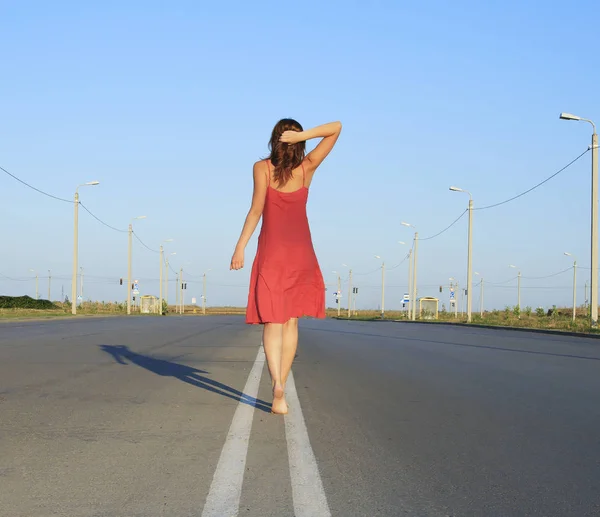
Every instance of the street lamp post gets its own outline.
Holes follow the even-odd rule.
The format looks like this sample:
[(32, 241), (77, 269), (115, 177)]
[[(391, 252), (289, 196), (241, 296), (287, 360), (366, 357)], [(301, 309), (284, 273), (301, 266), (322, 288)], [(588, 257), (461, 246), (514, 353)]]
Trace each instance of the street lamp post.
[[(451, 277), (450, 279), (449, 277), (450, 287), (451, 297), (454, 296), (454, 298), (451, 298), (451, 303), (453, 299), (454, 304), (454, 308), (455, 318), (456, 320), (458, 317), (458, 302), (459, 284), (457, 280), (453, 277)], [(453, 282), (457, 282), (454, 285)]]
[(473, 274), (480, 276), (481, 280), (480, 281), (480, 316), (483, 317), (484, 307), (484, 301), (483, 303), (484, 297), (484, 280), (480, 273), (476, 272)]
[(171, 252), (173, 253), (168, 254), (165, 260), (165, 271), (166, 275), (165, 284), (165, 297), (167, 305), (167, 309), (168, 307), (168, 303), (169, 285), (168, 281), (169, 267), (169, 256), (177, 255), (176, 254), (176, 252)]
[(352, 270), (348, 265), (344, 264), (341, 265), (349, 268), (348, 292), (348, 318), (352, 317), (351, 316), (352, 304)]
[(452, 191), (465, 193), (469, 195), (469, 199), (468, 210), (469, 214), (468, 225), (468, 246), (467, 269), (467, 321), (469, 324), (472, 320), (472, 275), (473, 277), (472, 268), (472, 228), (473, 206), (473, 201), (471, 193), (469, 191), (453, 186), (449, 188)]
[(132, 225), (134, 220), (138, 220), (146, 218), (145, 214), (144, 216), (139, 216), (132, 218), (129, 224), (128, 229), (128, 283), (127, 290), (128, 294), (127, 301), (127, 315), (131, 314), (132, 283), (131, 275), (132, 261), (132, 243), (133, 227)]
[(180, 276), (179, 278), (181, 290), (180, 297), (180, 314), (184, 314), (185, 305), (184, 298), (183, 276), (183, 269), (184, 268), (180, 267)]
[(381, 259), (382, 260), (382, 264), (381, 268), (382, 272), (382, 278), (381, 299), (381, 319), (384, 319), (385, 309), (384, 310), (385, 298), (385, 262), (379, 255), (375, 255), (376, 260), (377, 259)]
[(74, 198), (74, 244), (73, 257), (72, 280), (72, 286), (71, 293), (72, 297), (71, 304), (71, 311), (74, 316), (76, 314), (77, 300), (77, 280), (78, 258), (78, 219), (79, 197), (78, 189), (83, 186), (95, 186), (99, 184), (99, 181), (94, 180), (77, 186)]
[[(159, 250), (160, 250), (160, 263), (159, 286), (159, 314), (163, 315), (162, 314), (163, 308), (163, 278), (164, 256), (164, 248), (161, 243)], [(174, 239), (167, 239), (162, 243), (172, 242)]]
[[(419, 232), (415, 231), (414, 237), (413, 252), (413, 261), (412, 292), (410, 296), (412, 297), (412, 309), (411, 318), (414, 322), (416, 319), (416, 315), (417, 279), (417, 272), (418, 244), (418, 233)], [(405, 222), (401, 222), (401, 225), (412, 228), (416, 230), (416, 228), (414, 225)]]
[(206, 273), (212, 270), (210, 269), (209, 269), (205, 271), (203, 275), (203, 308), (202, 306), (203, 311), (203, 315), (207, 314), (206, 313)]
[(337, 277), (337, 290), (336, 294), (337, 310), (338, 318), (340, 317), (341, 313), (341, 276), (337, 271), (333, 271), (333, 272)]
[(591, 120), (567, 113), (560, 113), (560, 119), (586, 122), (591, 124), (593, 129), (591, 148), (592, 152), (592, 173), (591, 196), (591, 268), (590, 291), (591, 319), (591, 327), (598, 327), (598, 136), (596, 132), (596, 126)]
[(517, 269), (518, 271), (517, 279), (518, 297), (517, 305), (519, 312), (519, 318), (520, 320), (521, 299), (521, 271), (517, 267), (513, 265), (509, 265), (510, 268)]
[(573, 258), (573, 309), (572, 318), (574, 322), (576, 319), (576, 293), (577, 271), (577, 263), (576, 258), (573, 254), (566, 252), (563, 255), (568, 256)]
[(39, 298), (39, 291), (38, 287), (39, 283), (38, 284), (39, 278), (37, 271), (33, 269), (29, 269), (29, 271), (35, 273), (35, 292), (36, 290), (35, 299), (38, 300)]
[(162, 305), (163, 297), (163, 265), (164, 267), (163, 259), (164, 251), (162, 243), (159, 248), (160, 271), (159, 276), (159, 314), (162, 315), (163, 309)]
[(411, 314), (411, 309), (413, 300), (412, 299), (412, 256), (413, 250), (412, 247), (409, 251), (408, 256), (409, 263), (408, 264), (408, 300), (407, 315), (407, 319), (409, 319)]

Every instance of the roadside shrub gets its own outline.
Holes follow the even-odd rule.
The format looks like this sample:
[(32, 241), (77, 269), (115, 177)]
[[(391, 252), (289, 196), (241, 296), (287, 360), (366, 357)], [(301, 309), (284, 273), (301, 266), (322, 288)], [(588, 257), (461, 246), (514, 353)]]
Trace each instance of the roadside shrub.
[(13, 297), (9, 296), (0, 296), (0, 308), (5, 309), (25, 309), (48, 310), (53, 310), (60, 308), (48, 300), (36, 300), (28, 296)]

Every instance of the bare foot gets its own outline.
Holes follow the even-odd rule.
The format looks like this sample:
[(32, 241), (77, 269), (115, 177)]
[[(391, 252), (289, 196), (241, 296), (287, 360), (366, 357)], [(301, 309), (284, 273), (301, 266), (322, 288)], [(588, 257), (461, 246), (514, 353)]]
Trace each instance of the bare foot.
[(288, 410), (287, 404), (285, 400), (283, 387), (280, 383), (276, 383), (273, 388), (273, 392), (272, 413), (277, 414), (287, 414)]
[(284, 389), (282, 385), (283, 384), (277, 383), (273, 385), (273, 397), (279, 399), (283, 398), (284, 396)]

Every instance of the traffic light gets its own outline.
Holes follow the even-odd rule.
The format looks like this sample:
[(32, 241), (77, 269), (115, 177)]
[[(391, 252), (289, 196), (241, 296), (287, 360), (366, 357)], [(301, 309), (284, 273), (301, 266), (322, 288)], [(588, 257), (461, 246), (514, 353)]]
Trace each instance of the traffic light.
[(124, 279), (120, 278), (120, 285), (123, 285), (123, 280)]
[(443, 292), (443, 288), (441, 285), (439, 288), (439, 292), (442, 293)]

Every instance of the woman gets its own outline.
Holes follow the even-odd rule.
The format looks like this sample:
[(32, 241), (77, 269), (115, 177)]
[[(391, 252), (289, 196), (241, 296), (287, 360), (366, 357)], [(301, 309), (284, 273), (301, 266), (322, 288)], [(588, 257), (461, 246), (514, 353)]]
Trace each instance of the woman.
[[(246, 318), (247, 324), (263, 324), (263, 344), (272, 381), (273, 396), (272, 413), (285, 414), (288, 410), (284, 394), (285, 386), (296, 351), (298, 338), (298, 318), (305, 315), (320, 318), (325, 318), (325, 286), (313, 247), (306, 211), (308, 190), (316, 170), (330, 152), (338, 139), (342, 127), (340, 122), (328, 123), (306, 131), (294, 119), (282, 119), (274, 126), (269, 146), (271, 152), (268, 158), (254, 164), (254, 189), (252, 203), (231, 261), (230, 269), (237, 270), (244, 266), (244, 251), (262, 215), (263, 219), (256, 257), (252, 269)], [(316, 138), (322, 138), (315, 149), (305, 156), (305, 141)]]

